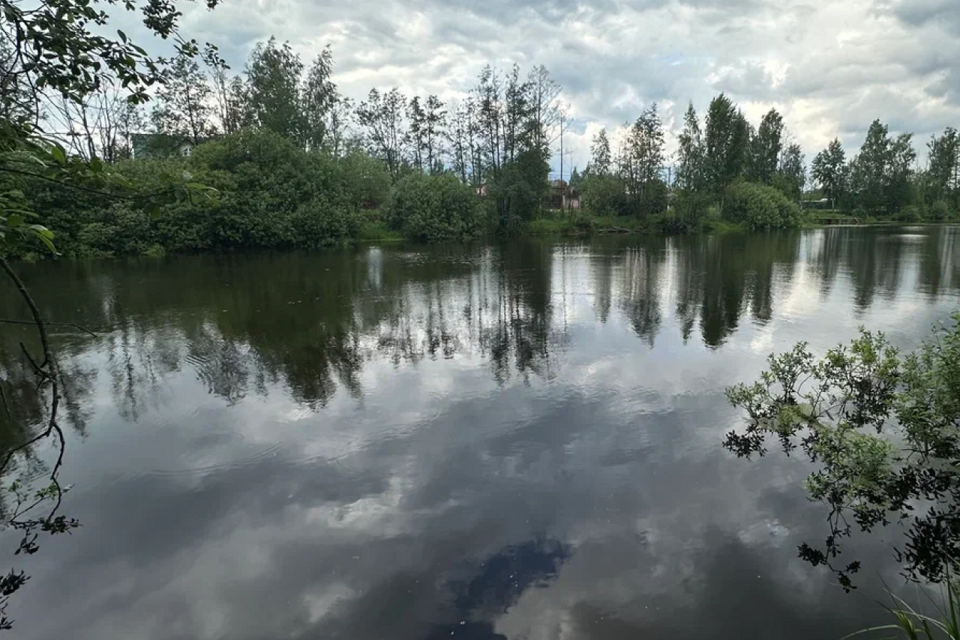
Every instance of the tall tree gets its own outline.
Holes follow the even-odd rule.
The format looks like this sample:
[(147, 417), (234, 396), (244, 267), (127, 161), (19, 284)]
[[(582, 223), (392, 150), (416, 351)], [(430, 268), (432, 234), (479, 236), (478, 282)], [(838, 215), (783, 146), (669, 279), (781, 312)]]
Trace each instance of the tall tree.
[(506, 85), (504, 95), (505, 104), (504, 117), (504, 155), (505, 161), (513, 161), (520, 152), (529, 145), (531, 132), (528, 126), (532, 109), (530, 98), (532, 87), (531, 82), (521, 82), (519, 66), (515, 64), (506, 78)]
[(343, 157), (346, 151), (346, 145), (353, 106), (352, 100), (343, 96), (338, 96), (328, 114), (328, 118), (325, 130), (325, 144), (333, 157), (339, 159)]
[(533, 68), (528, 76), (529, 92), (529, 100), (531, 113), (529, 121), (532, 145), (540, 150), (545, 156), (549, 156), (549, 148), (554, 139), (553, 132), (559, 121), (560, 113), (557, 101), (562, 88), (553, 80), (545, 66), (540, 65)]
[(275, 38), (271, 37), (267, 44), (258, 43), (250, 55), (246, 69), (250, 112), (256, 124), (300, 143), (304, 142), (305, 121), (300, 89), (300, 79), (303, 72), (303, 64), (287, 43), (279, 46)]
[(451, 125), (447, 134), (448, 138), (452, 170), (464, 183), (468, 183), (468, 179), (470, 161), (469, 134), (469, 123), (468, 104), (464, 102), (455, 106)]
[(806, 184), (806, 170), (803, 151), (799, 144), (794, 143), (788, 145), (783, 151), (779, 162), (778, 177), (783, 186), (782, 189), (788, 197), (798, 203), (802, 198), (803, 190)]
[(44, 110), (46, 119), (56, 126), (65, 146), (77, 155), (87, 160), (95, 158), (111, 163), (132, 157), (131, 135), (147, 127), (141, 108), (128, 102), (123, 89), (103, 83), (98, 89), (80, 99), (68, 99), (61, 96), (50, 97)]
[(902, 133), (891, 141), (886, 174), (886, 187), (885, 191), (888, 211), (893, 212), (899, 212), (905, 206), (911, 203), (913, 196), (913, 187), (912, 182), (914, 165), (916, 158), (916, 152), (912, 147), (912, 133)]
[(888, 127), (876, 119), (868, 130), (866, 138), (858, 154), (853, 160), (849, 169), (850, 186), (857, 204), (870, 212), (877, 212), (885, 206), (885, 195), (887, 180), (887, 169), (891, 142), (888, 135)]
[(926, 185), (928, 204), (939, 200), (953, 200), (955, 205), (957, 201), (958, 174), (960, 174), (960, 138), (956, 129), (948, 127), (941, 136), (932, 136), (928, 144), (929, 167), (926, 173)]
[(605, 129), (601, 129), (594, 137), (591, 149), (592, 158), (589, 171), (593, 174), (602, 176), (610, 173), (612, 161), (610, 143)]
[(626, 146), (625, 176), (630, 192), (633, 196), (638, 214), (649, 213), (655, 183), (659, 182), (665, 159), (664, 151), (665, 139), (662, 123), (657, 110), (656, 103), (644, 110), (629, 130)]
[(480, 136), (483, 145), (484, 163), (488, 175), (494, 179), (498, 177), (503, 164), (504, 118), (504, 102), (502, 80), (499, 72), (488, 64), (481, 71), (476, 92)]
[(749, 124), (729, 98), (721, 94), (710, 102), (706, 119), (704, 153), (706, 183), (715, 194), (721, 195), (729, 184), (743, 173), (749, 146)]
[(407, 134), (407, 146), (410, 151), (411, 160), (413, 165), (418, 171), (423, 172), (426, 153), (425, 132), (426, 126), (426, 114), (420, 103), (420, 96), (414, 96), (407, 104), (407, 119), (408, 123)]
[(783, 117), (775, 109), (771, 109), (762, 119), (756, 134), (751, 141), (750, 170), (749, 178), (757, 182), (770, 183), (777, 169), (783, 147), (782, 140), (784, 129)]
[(238, 76), (230, 77), (229, 72), (230, 68), (219, 54), (216, 47), (209, 45), (205, 48), (203, 59), (210, 72), (217, 119), (219, 120), (220, 130), (227, 134), (234, 133), (240, 130), (245, 123), (246, 99), (246, 92), (242, 79)]
[(165, 82), (158, 91), (156, 105), (151, 117), (158, 133), (189, 141), (196, 146), (215, 133), (215, 127), (212, 121), (213, 115), (213, 92), (205, 74), (194, 57), (180, 54), (173, 62), (167, 73)]
[(842, 144), (839, 139), (833, 139), (827, 148), (816, 155), (812, 164), (812, 177), (821, 188), (825, 197), (831, 200), (831, 208), (835, 208), (837, 200), (843, 195), (846, 181), (846, 169), (845, 154)]
[(426, 101), (424, 112), (424, 128), (423, 135), (425, 146), (427, 167), (430, 172), (435, 173), (442, 172), (443, 168), (442, 158), (444, 151), (444, 142), (447, 123), (447, 112), (443, 103), (437, 95), (429, 95)]
[(404, 115), (407, 99), (395, 88), (384, 94), (375, 89), (371, 90), (366, 101), (362, 102), (356, 109), (357, 122), (365, 129), (365, 137), (370, 153), (383, 161), (394, 179), (398, 179), (405, 160), (405, 141), (407, 137), (405, 130)]
[(467, 139), (472, 178), (475, 187), (482, 190), (486, 175), (483, 162), (483, 152), (481, 144), (481, 125), (479, 113), (479, 104), (476, 96), (471, 96), (466, 99), (467, 133)]
[(694, 191), (704, 188), (704, 144), (702, 132), (698, 116), (691, 101), (684, 117), (684, 127), (678, 138), (678, 152), (676, 173), (677, 185), (682, 189)]
[(302, 90), (304, 139), (307, 149), (320, 149), (325, 147), (328, 141), (327, 136), (330, 124), (329, 119), (340, 98), (336, 84), (332, 81), (333, 67), (333, 57), (331, 49), (328, 44), (314, 61), (307, 73), (307, 77)]

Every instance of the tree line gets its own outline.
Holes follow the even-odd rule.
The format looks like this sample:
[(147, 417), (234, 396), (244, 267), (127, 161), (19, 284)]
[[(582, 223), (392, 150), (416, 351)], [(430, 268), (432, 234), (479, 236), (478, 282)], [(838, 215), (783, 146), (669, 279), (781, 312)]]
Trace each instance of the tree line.
[[(139, 217), (133, 209), (88, 199), (73, 203), (60, 202), (62, 195), (41, 194), (45, 211), (69, 211), (68, 219), (50, 219), (59, 225), (66, 249), (78, 253), (123, 253), (156, 248), (175, 251), (253, 247), (311, 246), (393, 234), (424, 241), (461, 240), (493, 232), (515, 234), (536, 218), (557, 215), (548, 210), (550, 160), (566, 129), (561, 89), (543, 65), (531, 69), (483, 67), (471, 91), (461, 100), (444, 102), (438, 95), (407, 96), (398, 89), (373, 89), (357, 104), (343, 95), (334, 81), (334, 57), (329, 45), (307, 65), (289, 45), (272, 38), (255, 46), (241, 72), (233, 72), (213, 47), (182, 53), (166, 63), (149, 109), (127, 101), (122, 88), (106, 82), (77, 101), (63, 96), (47, 101), (36, 116), (53, 124), (68, 150), (84, 160), (100, 159), (139, 179), (179, 170), (177, 162), (221, 192), (219, 203), (177, 203), (170, 209), (199, 209), (173, 227), (170, 221), (184, 216), (163, 216), (169, 229)], [(892, 136), (879, 120), (871, 125), (859, 154), (848, 162), (839, 139), (814, 157), (809, 175), (803, 151), (786, 128), (783, 116), (772, 108), (755, 127), (727, 95), (715, 96), (702, 119), (691, 102), (685, 114), (674, 155), (666, 154), (666, 128), (655, 103), (611, 134), (602, 129), (593, 139), (590, 161), (582, 172), (572, 169), (569, 185), (583, 209), (564, 214), (576, 228), (588, 229), (607, 216), (667, 232), (698, 230), (723, 221), (755, 229), (797, 226), (803, 221), (802, 201), (823, 196), (834, 207), (861, 218), (951, 219), (960, 204), (957, 130), (950, 129), (930, 142), (930, 167), (918, 171), (910, 133)], [(185, 144), (198, 150), (190, 159), (172, 159)], [(280, 184), (301, 186), (297, 194)]]

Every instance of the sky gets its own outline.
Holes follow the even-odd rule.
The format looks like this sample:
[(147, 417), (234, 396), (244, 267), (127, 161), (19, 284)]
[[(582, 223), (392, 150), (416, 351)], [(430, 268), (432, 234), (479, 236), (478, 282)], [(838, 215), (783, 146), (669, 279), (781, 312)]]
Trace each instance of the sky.
[[(211, 13), (201, 3), (185, 6), (182, 34), (216, 44), (234, 69), (240, 70), (255, 43), (273, 36), (288, 43), (308, 62), (329, 42), (336, 58), (336, 81), (344, 95), (361, 100), (372, 87), (385, 89), (397, 86), (408, 95), (434, 93), (453, 101), (469, 92), (481, 67), (488, 63), (507, 69), (516, 62), (523, 70), (544, 63), (562, 87), (573, 121), (565, 142), (565, 170), (588, 163), (590, 139), (602, 127), (613, 129), (656, 101), (668, 130), (667, 151), (673, 153), (688, 101), (702, 114), (712, 97), (723, 91), (734, 99), (754, 124), (773, 106), (783, 114), (792, 139), (803, 145), (808, 161), (834, 137), (839, 137), (850, 154), (859, 147), (869, 124), (878, 117), (894, 132), (912, 131), (922, 163), (929, 135), (960, 124), (960, 0), (595, 0), (587, 3), (574, 0), (349, 0), (227, 0)], [(560, 162), (555, 152), (554, 172)]]

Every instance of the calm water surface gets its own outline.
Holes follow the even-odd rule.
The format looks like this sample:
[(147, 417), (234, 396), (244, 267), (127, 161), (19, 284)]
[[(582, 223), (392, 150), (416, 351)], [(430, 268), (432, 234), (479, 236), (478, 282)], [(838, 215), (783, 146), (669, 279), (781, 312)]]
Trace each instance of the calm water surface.
[[(886, 622), (875, 603), (880, 577), (899, 585), (890, 547), (896, 532), (859, 538), (854, 555), (865, 563), (858, 593), (845, 596), (828, 574), (796, 559), (796, 546), (825, 536), (824, 509), (805, 500), (803, 461), (777, 455), (751, 462), (736, 459), (720, 447), (722, 435), (741, 420), (722, 395), (725, 386), (757, 376), (767, 354), (807, 339), (818, 352), (854, 336), (859, 325), (883, 330), (899, 345), (910, 348), (960, 304), (960, 229), (943, 226), (888, 229), (839, 228), (781, 235), (622, 239), (459, 248), (369, 247), (324, 254), (180, 257), (152, 261), (43, 264), (25, 270), (49, 319), (81, 322), (99, 333), (98, 339), (62, 329), (57, 336), (69, 382), (70, 438), (63, 480), (75, 485), (63, 510), (84, 523), (78, 533), (48, 541), (37, 555), (19, 563), (34, 577), (13, 603), (14, 637), (82, 640), (340, 638), (345, 639), (838, 638), (865, 625)], [(6, 371), (23, 366), (14, 347), (22, 331), (8, 327), (0, 336), (0, 359)], [(15, 391), (21, 412), (28, 417), (38, 401), (26, 387)], [(24, 317), (5, 288), (3, 316)]]

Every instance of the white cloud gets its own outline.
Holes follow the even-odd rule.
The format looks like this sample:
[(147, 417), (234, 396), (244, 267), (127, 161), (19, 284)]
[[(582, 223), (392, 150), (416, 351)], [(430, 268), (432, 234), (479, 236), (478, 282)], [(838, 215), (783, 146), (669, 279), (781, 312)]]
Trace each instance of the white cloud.
[(571, 137), (572, 159), (582, 168), (589, 156), (589, 137), (599, 126), (616, 127), (653, 102), (675, 106), (664, 120), (671, 129), (680, 128), (683, 109), (690, 99), (701, 112), (720, 90), (729, 93), (755, 122), (770, 107), (780, 108), (791, 131), (810, 157), (838, 135), (851, 151), (857, 148), (874, 117), (889, 122), (892, 130), (916, 132), (918, 151), (930, 134), (960, 120), (960, 75), (953, 63), (960, 51), (960, 5), (952, 0), (850, 0), (840, 3), (805, 3), (794, 0), (609, 0), (587, 4), (569, 0), (495, 0), (488, 2), (414, 0), (386, 3), (369, 0), (335, 3), (324, 0), (261, 0), (226, 3), (211, 13), (198, 6), (188, 10), (183, 29), (190, 36), (218, 43), (233, 67), (241, 69), (246, 55), (256, 42), (272, 35), (289, 42), (305, 59), (315, 56), (327, 42), (333, 44), (341, 89), (352, 98), (362, 98), (370, 88), (398, 86), (407, 93), (436, 93), (451, 99), (471, 87), (480, 68), (488, 62), (499, 66), (545, 64), (565, 87), (565, 97), (581, 126)]

